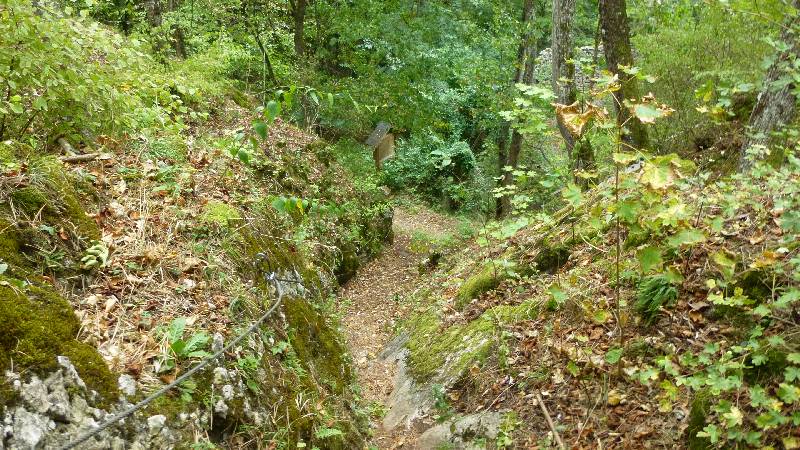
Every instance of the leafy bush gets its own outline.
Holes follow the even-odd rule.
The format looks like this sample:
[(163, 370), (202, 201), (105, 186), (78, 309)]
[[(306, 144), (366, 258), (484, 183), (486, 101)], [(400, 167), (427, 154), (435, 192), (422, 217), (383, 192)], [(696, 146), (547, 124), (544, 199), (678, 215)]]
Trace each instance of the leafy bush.
[(453, 209), (458, 209), (474, 203), (480, 194), (473, 183), (476, 179), (476, 158), (466, 143), (462, 141), (446, 141), (431, 132), (413, 136), (410, 140), (401, 142), (398, 147), (396, 156), (385, 163), (381, 177), (383, 183), (394, 190), (408, 190), (416, 192), (432, 201), (444, 200)]

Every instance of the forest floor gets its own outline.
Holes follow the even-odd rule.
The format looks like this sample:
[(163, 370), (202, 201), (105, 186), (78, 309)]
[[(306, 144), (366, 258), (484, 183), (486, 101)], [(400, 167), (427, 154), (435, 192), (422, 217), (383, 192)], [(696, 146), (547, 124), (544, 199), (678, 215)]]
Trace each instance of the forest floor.
[[(393, 389), (396, 370), (396, 362), (381, 360), (380, 354), (393, 337), (395, 324), (410, 312), (411, 306), (402, 300), (425, 284), (429, 274), (419, 272), (419, 266), (427, 255), (415, 247), (414, 242), (420, 235), (434, 239), (443, 239), (456, 229), (456, 220), (425, 209), (398, 207), (394, 213), (393, 227), (395, 235), (392, 245), (385, 247), (381, 255), (360, 269), (355, 277), (344, 286), (340, 294), (341, 307), (343, 314), (343, 325), (350, 351), (356, 367), (364, 401), (378, 411), (385, 411), (387, 400)], [(414, 427), (407, 429), (384, 430), (381, 425), (382, 414), (373, 414), (373, 432), (372, 445), (381, 449), (414, 449), (418, 433), (425, 430)]]

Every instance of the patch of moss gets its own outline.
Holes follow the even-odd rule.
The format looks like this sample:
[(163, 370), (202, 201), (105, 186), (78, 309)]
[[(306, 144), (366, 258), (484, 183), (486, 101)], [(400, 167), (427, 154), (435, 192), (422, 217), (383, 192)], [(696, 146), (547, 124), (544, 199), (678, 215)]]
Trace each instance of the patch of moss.
[(209, 201), (203, 208), (202, 216), (200, 217), (201, 221), (207, 224), (215, 224), (221, 226), (228, 226), (230, 221), (239, 220), (242, 218), (237, 208), (220, 201)]
[(337, 394), (341, 395), (352, 380), (353, 376), (350, 366), (345, 358), (346, 350), (342, 344), (336, 331), (327, 324), (322, 316), (314, 310), (308, 302), (302, 299), (294, 298), (286, 298), (282, 301), (286, 319), (292, 331), (289, 336), (290, 342), (299, 360), (305, 365), (307, 370), (314, 375), (317, 380), (326, 384)]
[(45, 194), (37, 188), (32, 186), (28, 186), (15, 190), (11, 193), (11, 199), (13, 202), (15, 207), (19, 208), (27, 214), (32, 216), (41, 210), (43, 211), (45, 208), (49, 207), (49, 203)]
[(566, 264), (571, 253), (567, 245), (557, 245), (551, 246), (545, 244), (540, 251), (534, 260), (537, 270), (553, 274)]
[(455, 307), (460, 310), (472, 300), (484, 293), (497, 288), (502, 281), (508, 276), (506, 271), (501, 268), (496, 267), (492, 264), (489, 264), (477, 274), (466, 280), (459, 288), (457, 295)]
[(691, 403), (691, 407), (689, 415), (689, 420), (686, 432), (687, 447), (691, 450), (705, 450), (714, 448), (708, 438), (698, 437), (697, 433), (703, 430), (705, 426), (706, 419), (711, 407), (711, 401), (713, 397), (709, 391), (698, 391), (695, 395)]
[(87, 215), (84, 208), (79, 199), (72, 182), (64, 170), (62, 163), (54, 156), (47, 156), (32, 162), (31, 168), (46, 176), (46, 182), (48, 194), (48, 198), (53, 199), (52, 203), (58, 211), (48, 218), (50, 222), (62, 224), (67, 223), (71, 224), (76, 235), (89, 240), (96, 240), (100, 238), (99, 228), (92, 218)]
[(69, 357), (89, 387), (99, 392), (104, 399), (116, 399), (116, 380), (104, 362), (93, 348), (76, 340), (79, 324), (69, 303), (49, 288), (25, 284), (18, 280), (0, 275), (0, 354), (4, 355), (0, 361), (0, 371), (7, 369), (13, 364), (16, 370), (30, 371), (44, 376), (58, 368), (56, 356), (61, 355)]
[(342, 285), (351, 279), (356, 273), (361, 264), (356, 248), (353, 244), (346, 243), (340, 245), (341, 258), (337, 259), (337, 263), (334, 269), (334, 274), (339, 284)]

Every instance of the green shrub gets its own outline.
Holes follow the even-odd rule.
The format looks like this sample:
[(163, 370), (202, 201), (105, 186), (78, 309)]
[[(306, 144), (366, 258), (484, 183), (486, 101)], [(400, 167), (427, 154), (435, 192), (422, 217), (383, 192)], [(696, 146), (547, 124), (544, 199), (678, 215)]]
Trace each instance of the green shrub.
[(676, 287), (667, 275), (661, 274), (645, 277), (639, 284), (637, 295), (636, 310), (643, 318), (648, 323), (653, 323), (662, 307), (670, 306), (677, 298), (678, 292)]

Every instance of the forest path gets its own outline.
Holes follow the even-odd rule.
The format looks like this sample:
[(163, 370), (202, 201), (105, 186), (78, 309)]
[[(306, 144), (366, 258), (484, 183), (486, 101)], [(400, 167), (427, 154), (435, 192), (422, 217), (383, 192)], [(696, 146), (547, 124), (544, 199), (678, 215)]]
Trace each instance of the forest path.
[[(340, 293), (340, 300), (343, 313), (343, 325), (349, 349), (356, 367), (364, 401), (381, 409), (393, 390), (396, 366), (394, 361), (383, 361), (379, 357), (385, 346), (392, 339), (395, 322), (407, 315), (412, 306), (401, 300), (425, 283), (428, 274), (420, 274), (418, 266), (426, 255), (411, 248), (416, 233), (431, 238), (441, 238), (455, 231), (457, 220), (420, 208), (413, 210), (398, 206), (394, 212), (393, 226), (395, 237), (391, 246), (386, 246), (380, 256), (359, 269), (355, 277), (346, 284)], [(374, 434), (371, 444), (379, 449), (414, 449), (417, 434), (414, 430), (399, 429), (388, 431), (381, 428), (381, 417), (375, 417), (372, 423)]]

